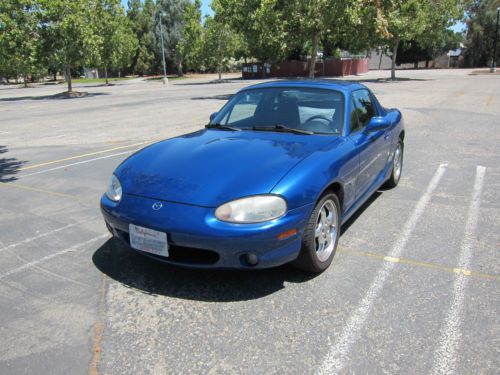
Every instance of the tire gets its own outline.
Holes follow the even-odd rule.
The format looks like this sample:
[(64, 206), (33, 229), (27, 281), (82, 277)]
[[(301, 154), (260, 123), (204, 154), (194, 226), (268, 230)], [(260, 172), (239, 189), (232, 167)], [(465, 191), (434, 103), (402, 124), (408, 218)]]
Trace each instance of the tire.
[(292, 265), (302, 270), (314, 273), (320, 273), (327, 269), (331, 263), (335, 254), (340, 234), (340, 206), (338, 197), (333, 193), (328, 193), (321, 198), (315, 207), (310, 217), (303, 235), (301, 251), (297, 259), (291, 263)]
[(403, 165), (403, 156), (404, 146), (403, 142), (400, 138), (394, 152), (393, 164), (390, 178), (386, 182), (384, 185), (385, 188), (393, 188), (397, 186), (399, 182), (401, 176)]

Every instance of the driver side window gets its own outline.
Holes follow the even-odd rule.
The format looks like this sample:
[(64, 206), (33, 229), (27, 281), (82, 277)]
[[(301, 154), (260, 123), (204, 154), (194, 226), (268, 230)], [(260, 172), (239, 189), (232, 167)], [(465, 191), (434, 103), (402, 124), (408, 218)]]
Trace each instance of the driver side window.
[(222, 122), (227, 125), (231, 125), (243, 120), (249, 119), (253, 117), (255, 113), (257, 106), (261, 99), (263, 93), (255, 92), (249, 92), (242, 97), (234, 106), (231, 111), (223, 120)]
[(351, 113), (350, 132), (353, 133), (357, 132), (363, 129), (367, 126), (369, 122), (372, 117), (376, 116), (376, 112), (375, 107), (368, 90), (357, 90), (352, 93), (351, 108)]

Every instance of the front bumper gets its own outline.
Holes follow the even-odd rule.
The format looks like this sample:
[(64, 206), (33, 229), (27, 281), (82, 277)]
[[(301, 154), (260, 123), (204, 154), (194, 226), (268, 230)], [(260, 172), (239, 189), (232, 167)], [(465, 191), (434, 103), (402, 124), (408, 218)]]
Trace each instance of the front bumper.
[[(250, 224), (234, 224), (218, 221), (214, 215), (215, 209), (170, 202), (124, 194), (121, 200), (118, 204), (110, 200), (104, 194), (101, 200), (101, 210), (107, 225), (111, 232), (129, 246), (129, 223), (142, 226), (167, 233), (171, 256), (169, 258), (142, 253), (164, 262), (185, 266), (200, 268), (216, 268), (220, 269), (241, 268), (248, 269), (276, 267), (294, 260), (300, 252), (302, 234), (313, 208), (312, 204), (291, 210), (283, 217), (266, 223)], [(250, 267), (245, 260), (245, 255), (251, 253), (257, 255), (259, 259), (258, 264)], [(278, 239), (279, 234), (297, 228), (297, 234), (282, 240)], [(162, 202), (162, 209), (152, 210), (153, 203)]]

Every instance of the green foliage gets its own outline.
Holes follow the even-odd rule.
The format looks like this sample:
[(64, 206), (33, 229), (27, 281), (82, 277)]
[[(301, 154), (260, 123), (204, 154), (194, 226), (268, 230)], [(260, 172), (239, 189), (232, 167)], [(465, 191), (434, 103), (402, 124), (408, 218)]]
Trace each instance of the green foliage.
[(400, 43), (398, 47), (397, 58), (397, 64), (412, 63), (416, 64), (420, 61), (429, 61), (446, 53), (451, 50), (459, 48), (462, 41), (463, 43), (463, 35), (460, 33), (456, 33), (448, 29), (446, 29), (440, 33), (435, 33), (435, 38), (418, 41), (413, 40)]
[[(494, 45), (497, 17), (497, 13), (496, 9), (500, 6), (500, 0), (476, 0), (471, 4), (467, 10), (468, 17), (467, 22), (468, 29), (466, 36), (466, 45), (467, 49), (465, 55), (468, 65), (475, 67), (489, 65), (492, 60)], [(500, 62), (500, 46), (497, 44), (497, 67)], [(500, 39), (500, 34), (498, 38)]]
[(97, 0), (94, 18), (95, 32), (101, 39), (99, 55), (99, 59), (93, 63), (97, 66), (103, 67), (105, 71), (106, 79), (108, 70), (120, 68), (127, 66), (131, 63), (133, 56), (137, 50), (138, 42), (132, 31), (129, 20), (125, 15), (124, 9), (120, 4), (119, 0)]
[(94, 19), (95, 3), (91, 0), (75, 0), (71, 1), (59, 0), (39, 0), (42, 11), (42, 31), (45, 39), (50, 42), (45, 45), (49, 52), (49, 59), (54, 61), (59, 65), (65, 67), (68, 84), (68, 91), (72, 91), (71, 80), (71, 69), (98, 61), (99, 61), (103, 41), (96, 31)]
[(160, 19), (161, 19), (163, 30), (163, 37), (165, 48), (165, 55), (168, 60), (176, 65), (178, 75), (183, 75), (183, 57), (178, 48), (179, 43), (183, 40), (183, 36), (185, 23), (185, 14), (191, 4), (189, 0), (158, 0), (157, 5), (157, 13), (155, 17), (154, 38), (159, 50), (161, 50), (160, 25)]
[(184, 30), (182, 39), (178, 44), (178, 51), (184, 62), (184, 67), (188, 70), (199, 70), (202, 64), (203, 36), (203, 28), (201, 22), (201, 0), (195, 0), (194, 3), (187, 5), (184, 15)]
[(321, 49), (326, 56), (339, 56), (342, 48), (354, 53), (362, 53), (374, 47), (393, 50), (394, 65), (400, 43), (402, 47), (400, 53), (414, 53), (436, 56), (448, 49), (457, 47), (460, 37), (446, 30), (453, 21), (463, 17), (466, 1), (469, 16), (467, 42), (473, 63), (483, 63), (491, 54), (495, 10), (500, 0), (225, 0), (213, 0), (212, 6), (216, 14), (202, 22), (201, 0), (129, 0), (126, 14), (119, 0), (0, 0), (0, 75), (10, 77), (37, 75), (39, 71), (65, 71), (69, 79), (71, 70), (77, 70), (85, 66), (104, 68), (106, 72), (126, 68), (128, 72), (143, 74), (159, 73), (161, 69), (160, 19), (162, 24), (166, 59), (170, 66), (175, 66), (179, 76), (185, 70), (226, 70), (235, 59), (255, 59), (265, 62), (279, 62), (288, 58), (301, 59), (310, 56), (310, 76), (314, 74), (315, 58)]
[(253, 57), (261, 61), (272, 62), (278, 62), (284, 60), (291, 49), (289, 44), (290, 40), (286, 26), (288, 21), (284, 13), (284, 1), (276, 0), (248, 0), (244, 1), (236, 0), (213, 0), (212, 4), (217, 22), (227, 26), (236, 33), (241, 34), (246, 42), (245, 44), (248, 50), (244, 52), (245, 57)]
[(373, 27), (377, 32), (381, 45), (388, 45), (392, 50), (392, 56), (393, 62), (392, 67), (391, 78), (395, 80), (395, 64), (397, 56), (397, 51), (399, 43), (404, 40), (407, 41), (414, 40), (423, 44), (428, 43), (435, 38), (437, 33), (441, 33), (455, 21), (462, 18), (464, 9), (461, 1), (451, 0), (429, 0), (425, 1), (417, 0), (408, 0), (404, 1), (396, 0), (373, 0), (372, 5), (376, 8), (377, 14)]
[(227, 70), (229, 67), (229, 59), (233, 56), (238, 44), (238, 38), (229, 27), (229, 26), (220, 22), (215, 18), (211, 17), (207, 17), (204, 23), (203, 30), (203, 45), (201, 50), (202, 62), (204, 68), (212, 71), (216, 70), (219, 74), (219, 80), (223, 70)]
[(40, 36), (38, 27), (39, 13), (39, 8), (36, 1), (30, 0), (0, 0), (0, 75), (9, 78), (17, 78), (18, 75), (22, 75), (26, 86), (28, 77), (40, 75), (44, 70), (39, 61), (40, 43)]
[(153, 37), (154, 17), (156, 10), (153, 0), (147, 0), (143, 2), (140, 0), (131, 0), (128, 4), (127, 16), (130, 22), (132, 30), (138, 41), (138, 46), (132, 59), (131, 71), (137, 74), (143, 75), (152, 73), (159, 69), (160, 56)]

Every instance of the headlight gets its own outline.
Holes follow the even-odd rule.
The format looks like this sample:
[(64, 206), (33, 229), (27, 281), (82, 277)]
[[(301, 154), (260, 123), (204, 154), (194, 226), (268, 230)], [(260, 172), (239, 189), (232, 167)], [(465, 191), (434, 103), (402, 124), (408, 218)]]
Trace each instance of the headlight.
[(117, 177), (113, 174), (110, 181), (108, 188), (106, 192), (106, 196), (111, 200), (116, 202), (120, 201), (120, 200), (122, 196), (122, 188), (120, 183)]
[(286, 201), (281, 197), (274, 195), (262, 195), (239, 199), (224, 204), (218, 207), (215, 212), (215, 215), (218, 220), (235, 223), (256, 223), (268, 221), (275, 219), (285, 214), (287, 207)]

